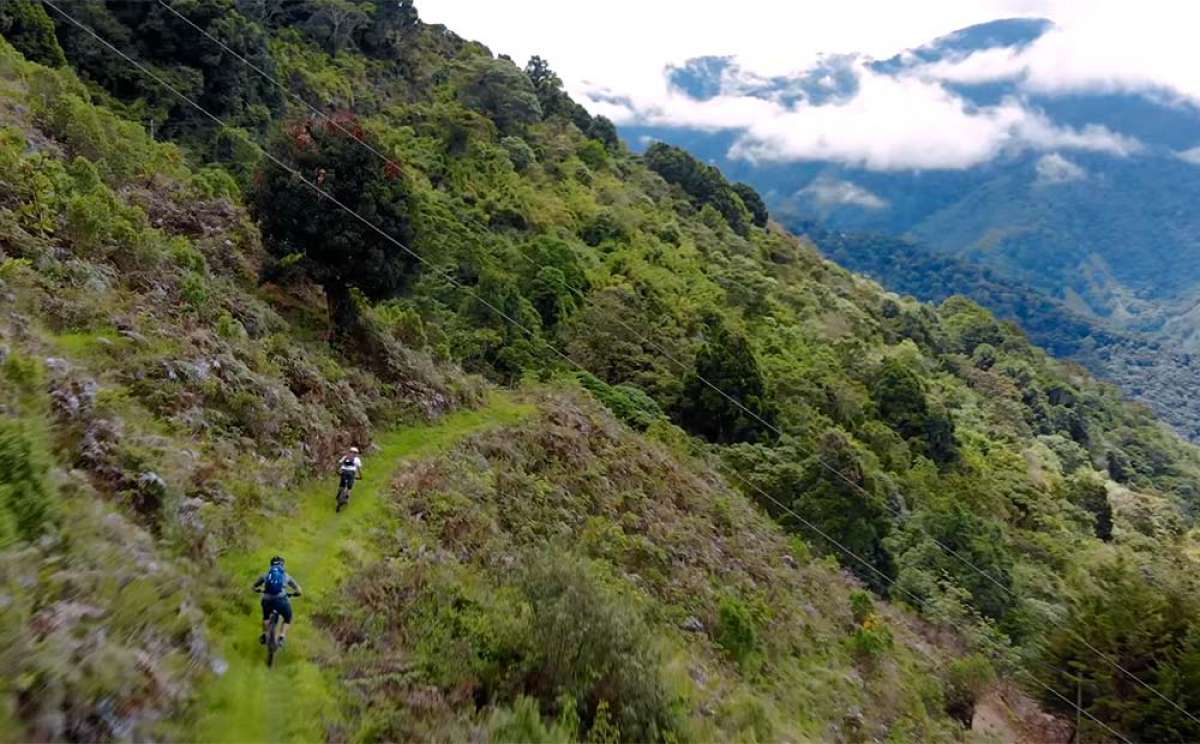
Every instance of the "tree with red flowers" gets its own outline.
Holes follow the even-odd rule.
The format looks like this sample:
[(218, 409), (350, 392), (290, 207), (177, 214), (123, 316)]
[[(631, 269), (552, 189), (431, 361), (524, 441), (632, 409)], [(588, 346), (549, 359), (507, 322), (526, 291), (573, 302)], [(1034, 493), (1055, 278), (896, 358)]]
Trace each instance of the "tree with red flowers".
[(410, 196), (402, 168), (375, 157), (359, 140), (380, 149), (372, 134), (352, 115), (342, 114), (330, 119), (311, 118), (292, 121), (281, 127), (268, 145), (271, 153), (295, 172), (266, 159), (255, 179), (251, 203), (269, 252), (294, 271), (299, 270), (324, 288), (335, 342), (342, 341), (358, 329), (359, 320), (352, 290), (356, 289), (371, 300), (395, 296), (415, 269), (416, 258), (402, 247), (411, 243)]

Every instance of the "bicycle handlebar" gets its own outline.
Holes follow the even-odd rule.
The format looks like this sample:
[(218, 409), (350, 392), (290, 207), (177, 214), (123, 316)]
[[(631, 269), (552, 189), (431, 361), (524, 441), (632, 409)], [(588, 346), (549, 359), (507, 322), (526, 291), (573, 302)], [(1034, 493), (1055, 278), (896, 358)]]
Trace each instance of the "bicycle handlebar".
[[(286, 597), (297, 597), (302, 596), (302, 592), (286, 592)], [(264, 594), (264, 590), (261, 588), (256, 588), (252, 590), (256, 593)]]

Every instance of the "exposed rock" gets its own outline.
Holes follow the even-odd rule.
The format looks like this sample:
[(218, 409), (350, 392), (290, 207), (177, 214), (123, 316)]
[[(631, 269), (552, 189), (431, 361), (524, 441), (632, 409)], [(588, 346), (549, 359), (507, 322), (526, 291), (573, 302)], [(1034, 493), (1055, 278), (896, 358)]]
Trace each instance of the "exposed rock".
[(101, 608), (79, 602), (69, 601), (60, 601), (49, 606), (38, 612), (31, 620), (31, 625), (37, 634), (43, 637), (63, 630), (70, 630), (84, 620), (102, 617), (105, 613)]
[(45, 366), (52, 374), (59, 375), (64, 375), (70, 372), (71, 366), (67, 360), (55, 357), (47, 357), (44, 361)]
[(200, 534), (204, 532), (205, 525), (201, 512), (206, 502), (200, 498), (188, 497), (180, 503), (178, 511), (178, 518), (180, 526), (187, 530)]
[(695, 633), (702, 633), (705, 629), (703, 624), (696, 616), (689, 616), (678, 626), (685, 631)]
[(156, 473), (152, 471), (148, 471), (139, 475), (137, 482), (140, 488), (165, 492), (167, 488), (166, 482)]
[(68, 381), (56, 387), (51, 393), (51, 398), (55, 414), (68, 421), (74, 421), (92, 412), (99, 388), (98, 384), (93, 379), (85, 379), (80, 381)]

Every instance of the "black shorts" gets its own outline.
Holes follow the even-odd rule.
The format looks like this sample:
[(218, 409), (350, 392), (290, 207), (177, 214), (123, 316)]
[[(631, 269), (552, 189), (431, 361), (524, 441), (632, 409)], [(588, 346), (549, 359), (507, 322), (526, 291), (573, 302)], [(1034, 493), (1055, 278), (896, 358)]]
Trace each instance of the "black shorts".
[(289, 598), (285, 595), (277, 596), (263, 596), (261, 602), (264, 621), (270, 619), (271, 613), (274, 611), (278, 612), (284, 622), (290, 624), (293, 617), (292, 609)]
[(341, 472), (341, 487), (352, 489), (356, 480), (356, 474), (352, 472)]

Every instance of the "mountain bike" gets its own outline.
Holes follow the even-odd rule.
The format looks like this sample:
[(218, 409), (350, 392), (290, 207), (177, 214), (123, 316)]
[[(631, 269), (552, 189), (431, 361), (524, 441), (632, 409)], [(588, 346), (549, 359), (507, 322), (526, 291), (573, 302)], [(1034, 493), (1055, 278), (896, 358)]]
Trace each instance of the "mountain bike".
[(348, 503), (351, 493), (352, 485), (356, 479), (348, 479), (343, 476), (340, 480), (340, 484), (336, 499), (336, 504), (335, 511), (340, 512)]
[[(282, 618), (277, 610), (272, 610), (266, 633), (267, 665), (269, 667), (273, 666), (273, 662), (276, 654), (279, 648), (277, 630), (280, 622)], [(287, 596), (291, 598), (299, 596), (298, 593), (287, 592)]]

